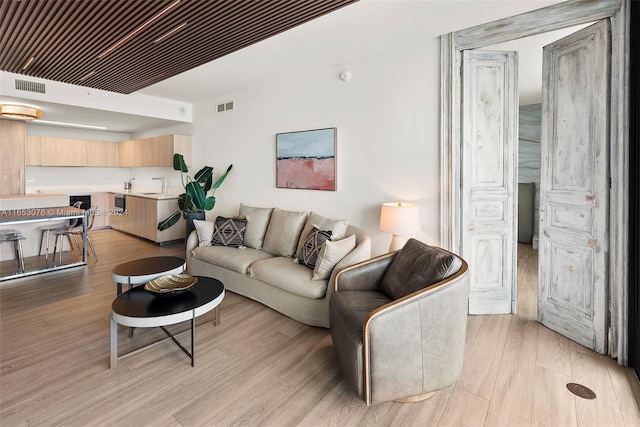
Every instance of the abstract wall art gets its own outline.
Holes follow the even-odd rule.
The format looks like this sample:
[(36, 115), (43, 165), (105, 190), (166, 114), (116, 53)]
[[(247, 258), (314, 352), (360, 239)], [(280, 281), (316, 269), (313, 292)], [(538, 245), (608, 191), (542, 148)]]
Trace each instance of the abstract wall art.
[(277, 160), (276, 169), (277, 173), (276, 182), (276, 188), (324, 190), (336, 191), (336, 148), (337, 132), (336, 128), (321, 129), (282, 133), (276, 134), (276, 152)]

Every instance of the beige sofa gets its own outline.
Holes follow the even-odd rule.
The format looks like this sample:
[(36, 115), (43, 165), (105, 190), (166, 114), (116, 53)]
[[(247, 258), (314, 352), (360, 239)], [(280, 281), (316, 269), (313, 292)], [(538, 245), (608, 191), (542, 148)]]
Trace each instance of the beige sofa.
[[(215, 230), (214, 234), (224, 227), (219, 216), (215, 222), (221, 227), (213, 227), (213, 222), (197, 223), (198, 228), (189, 235), (186, 244), (186, 256), (188, 271), (191, 275), (199, 275), (217, 278), (222, 282), (227, 290), (248, 297), (300, 322), (313, 326), (329, 328), (329, 301), (334, 289), (336, 273), (345, 267), (371, 258), (371, 243), (368, 233), (343, 221), (329, 219), (312, 212), (299, 212), (287, 211), (276, 208), (259, 208), (241, 205), (238, 218), (246, 218), (246, 228), (241, 247), (214, 245), (199, 246), (209, 237), (209, 228)], [(321, 246), (315, 268), (294, 261), (304, 245), (313, 239), (309, 236), (317, 229), (333, 230), (334, 238)], [(226, 220), (235, 229), (243, 228), (243, 222)]]

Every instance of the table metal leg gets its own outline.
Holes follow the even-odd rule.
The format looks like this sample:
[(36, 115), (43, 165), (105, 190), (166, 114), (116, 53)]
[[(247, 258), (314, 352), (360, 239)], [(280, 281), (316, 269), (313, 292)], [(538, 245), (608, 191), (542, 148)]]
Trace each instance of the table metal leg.
[(192, 313), (191, 328), (191, 364), (193, 368), (195, 365), (195, 334), (196, 320), (195, 309)]
[(110, 311), (110, 369), (115, 369), (117, 366), (117, 360), (118, 356), (117, 349), (117, 339), (118, 341), (117, 333), (117, 324), (113, 318), (113, 313), (114, 312)]

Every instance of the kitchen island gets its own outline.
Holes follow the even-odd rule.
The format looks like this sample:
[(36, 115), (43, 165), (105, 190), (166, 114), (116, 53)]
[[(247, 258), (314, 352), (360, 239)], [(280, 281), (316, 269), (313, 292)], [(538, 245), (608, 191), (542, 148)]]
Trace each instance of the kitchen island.
[[(25, 271), (21, 272), (16, 269), (12, 268), (13, 251), (10, 245), (2, 245), (2, 254), (0, 274), (0, 281), (59, 269), (87, 265), (86, 237), (87, 211), (68, 206), (68, 196), (56, 195), (19, 195), (0, 197), (0, 229), (18, 229), (26, 238), (23, 242), (23, 255), (25, 259)], [(62, 223), (66, 221), (79, 219), (83, 219), (83, 246), (82, 255), (78, 258), (71, 259), (64, 263), (55, 264), (53, 257), (46, 261), (43, 256), (38, 256), (42, 234), (38, 227), (52, 221)], [(57, 204), (53, 206), (47, 204), (52, 202)], [(64, 246), (60, 250), (64, 250)]]
[(115, 213), (110, 217), (110, 224), (113, 229), (124, 232), (152, 241), (161, 245), (185, 239), (186, 227), (185, 220), (182, 218), (169, 229), (161, 231), (157, 230), (157, 224), (178, 210), (178, 195), (164, 195), (156, 193), (135, 192), (131, 191), (124, 193), (109, 193), (109, 210)]

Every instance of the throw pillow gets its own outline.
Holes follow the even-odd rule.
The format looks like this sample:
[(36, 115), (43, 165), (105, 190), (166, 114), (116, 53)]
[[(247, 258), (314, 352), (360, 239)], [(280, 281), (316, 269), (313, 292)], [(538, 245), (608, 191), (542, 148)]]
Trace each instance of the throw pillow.
[(356, 247), (356, 238), (353, 234), (346, 238), (338, 241), (326, 241), (319, 252), (315, 267), (314, 268), (313, 280), (324, 280), (329, 278), (335, 266), (350, 252)]
[(314, 227), (305, 240), (300, 251), (296, 254), (295, 262), (305, 265), (313, 269), (315, 266), (319, 252), (322, 246), (326, 241), (331, 239), (332, 231), (321, 231)]
[(282, 210), (274, 207), (266, 234), (264, 238), (263, 250), (277, 256), (293, 257), (296, 251), (298, 241), (307, 217), (307, 212), (298, 212)]
[(193, 221), (198, 237), (199, 242), (198, 246), (211, 246), (211, 242), (214, 229), (214, 224), (212, 221), (200, 220), (194, 219)]
[(248, 206), (244, 205), (241, 202), (239, 212), (239, 217), (246, 218), (248, 221), (243, 244), (248, 247), (256, 249), (262, 249), (264, 239), (273, 209)]
[(307, 237), (313, 228), (314, 227), (321, 230), (328, 230), (332, 231), (331, 240), (339, 240), (345, 237), (346, 231), (348, 224), (348, 220), (338, 220), (324, 217), (314, 212), (311, 212), (302, 231), (297, 248), (296, 253), (299, 253)]
[(212, 245), (223, 246), (238, 247), (242, 246), (247, 223), (247, 219), (233, 218), (228, 218), (217, 216), (215, 223), (215, 229), (212, 238)]
[(390, 265), (382, 279), (380, 288), (392, 298), (397, 299), (429, 286), (454, 274), (459, 270), (462, 264), (458, 257), (440, 248), (430, 246), (412, 238), (405, 245), (396, 256)]

